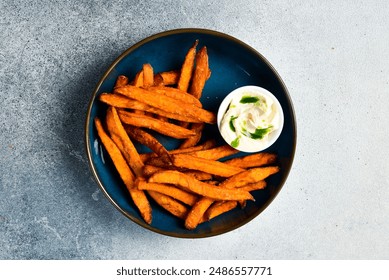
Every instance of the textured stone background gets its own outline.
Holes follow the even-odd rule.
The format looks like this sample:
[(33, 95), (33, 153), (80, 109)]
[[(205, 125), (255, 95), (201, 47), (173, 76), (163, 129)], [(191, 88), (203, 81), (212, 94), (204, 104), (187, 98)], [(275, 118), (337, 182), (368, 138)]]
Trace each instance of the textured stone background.
[[(389, 157), (387, 108), (389, 103), (389, 1), (279, 1), (202, 1), (102, 1), (14, 1), (0, 0), (0, 144), (0, 259), (288, 259), (389, 259), (389, 253)], [(196, 27), (214, 29), (234, 36), (256, 48), (275, 66), (288, 87), (296, 109), (298, 128), (298, 146), (293, 169), (283, 190), (267, 210), (251, 223), (225, 235), (199, 240), (183, 240), (162, 236), (145, 230), (125, 218), (105, 199), (91, 175), (86, 158), (83, 139), (84, 120), (90, 95), (102, 74), (115, 58), (131, 45), (148, 36), (158, 32), (183, 27)]]

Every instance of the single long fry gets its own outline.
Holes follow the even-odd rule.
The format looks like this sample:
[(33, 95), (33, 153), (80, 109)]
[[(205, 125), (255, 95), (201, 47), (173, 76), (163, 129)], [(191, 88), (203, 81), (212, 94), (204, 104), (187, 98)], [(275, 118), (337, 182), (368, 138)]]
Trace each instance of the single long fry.
[(143, 174), (145, 177), (149, 177), (158, 172), (166, 170), (177, 170), (196, 179), (200, 181), (208, 181), (212, 179), (212, 175), (211, 174), (200, 171), (196, 171), (178, 170), (177, 167), (173, 166), (167, 166), (165, 165), (162, 167), (147, 164), (146, 163), (143, 169)]
[(136, 110), (138, 114), (140, 111), (144, 111), (171, 119), (188, 122), (199, 122), (196, 120), (191, 117), (181, 115), (168, 112), (151, 106), (144, 103), (140, 101), (131, 99), (123, 95), (119, 94), (112, 94), (104, 93), (99, 96), (99, 100), (109, 105), (117, 108), (130, 109)]
[(273, 164), (276, 160), (276, 155), (272, 153), (266, 153), (265, 152), (261, 153), (251, 154), (246, 156), (234, 158), (223, 162), (225, 163), (234, 166), (242, 168), (247, 168), (258, 167), (266, 165)]
[(266, 181), (262, 180), (254, 183), (250, 183), (245, 185), (241, 187), (239, 187), (240, 189), (245, 190), (251, 192), (251, 191), (260, 190), (265, 188), (267, 184)]
[(223, 177), (230, 177), (236, 174), (240, 173), (244, 171), (244, 169), (237, 167), (231, 166), (221, 162), (197, 157), (186, 154), (178, 154), (174, 155), (171, 155), (172, 161), (174, 165), (178, 167), (191, 169), (194, 170), (199, 170), (211, 174)]
[(160, 133), (174, 138), (181, 139), (187, 138), (193, 135), (193, 132), (189, 130), (173, 124), (166, 122), (147, 116), (123, 111), (119, 111), (119, 115), (122, 122), (134, 126), (147, 128), (156, 131)]
[(114, 88), (115, 88), (127, 85), (129, 81), (128, 77), (124, 75), (119, 75), (121, 76), (118, 76), (117, 80), (116, 80)]
[(139, 210), (143, 219), (144, 219), (146, 223), (151, 224), (152, 220), (152, 209), (150, 204), (144, 191), (136, 189), (133, 189), (129, 190), (130, 195), (134, 203)]
[(132, 86), (139, 87), (143, 87), (144, 81), (144, 74), (143, 69), (137, 73), (132, 84), (134, 85)]
[(202, 92), (205, 85), (206, 80), (209, 78), (210, 74), (208, 59), (207, 49), (204, 45), (199, 51), (196, 56), (196, 66), (194, 72), (191, 86), (189, 92), (194, 96), (199, 99), (201, 98)]
[(168, 152), (164, 146), (154, 137), (150, 134), (143, 130), (137, 127), (127, 127), (127, 129), (126, 130), (130, 137), (136, 141), (146, 146), (156, 153), (158, 155), (170, 159), (170, 156)]
[(185, 57), (184, 61), (182, 65), (179, 79), (178, 83), (177, 88), (184, 91), (188, 91), (189, 83), (191, 79), (194, 65), (194, 61), (196, 56), (196, 49), (198, 42), (198, 40), (196, 40), (193, 45), (188, 51)]
[(154, 92), (140, 88), (135, 87), (131, 85), (128, 85), (123, 87), (117, 88), (114, 92), (124, 95), (136, 100), (149, 104), (149, 105), (171, 113), (178, 114), (190, 117), (201, 122), (211, 123), (215, 123), (216, 119), (215, 114), (211, 112), (198, 107), (192, 104), (161, 94), (156, 98)]
[(201, 199), (197, 201), (195, 205), (192, 207), (187, 216), (185, 220), (185, 227), (190, 230), (191, 230), (195, 229), (200, 222), (204, 214), (212, 203), (214, 202), (214, 200), (210, 198), (206, 197), (202, 197)]
[(119, 149), (116, 145), (106, 133), (99, 118), (95, 118), (94, 122), (100, 139), (111, 158), (121, 178), (125, 184), (128, 189), (134, 188), (134, 180), (135, 178), (131, 170), (127, 164)]
[(253, 168), (238, 174), (229, 178), (222, 182), (220, 186), (224, 188), (238, 188), (248, 184), (255, 183), (262, 180), (266, 179), (269, 176), (278, 172), (280, 167), (276, 166), (270, 166), (268, 167), (263, 167)]
[(225, 157), (238, 153), (239, 151), (235, 149), (228, 145), (223, 145), (214, 148), (203, 150), (196, 151), (188, 153), (190, 155), (197, 157), (213, 160), (218, 160)]
[(196, 195), (170, 185), (155, 183), (150, 183), (145, 181), (139, 180), (137, 182), (137, 186), (139, 190), (155, 191), (164, 194), (184, 203), (187, 205), (192, 206), (195, 204), (198, 199), (198, 196)]
[(154, 78), (154, 86), (163, 86), (165, 85), (164, 82), (162, 75), (160, 73), (156, 73), (158, 74), (155, 74), (153, 80)]
[(107, 111), (107, 116), (108, 120), (112, 114), (112, 119), (114, 123), (115, 127), (112, 128), (113, 132), (119, 137), (122, 145), (122, 152), (128, 160), (127, 161), (136, 176), (142, 176), (143, 163), (136, 149), (123, 126), (118, 115), (117, 111), (114, 107), (110, 107)]
[(156, 202), (158, 204), (166, 210), (175, 216), (184, 220), (188, 212), (188, 208), (182, 204), (171, 197), (158, 192), (152, 191), (148, 191), (149, 194)]
[(100, 119), (95, 118), (94, 122), (99, 136), (104, 146), (113, 162), (115, 167), (124, 183), (132, 198), (135, 204), (139, 210), (143, 219), (144, 219), (146, 223), (150, 224), (152, 220), (152, 210), (147, 198), (142, 191), (138, 190), (134, 187), (134, 182), (135, 178), (131, 170), (126, 161), (122, 155), (119, 149), (106, 133), (103, 128)]
[(154, 85), (154, 72), (152, 67), (151, 64), (147, 63), (145, 64), (143, 64), (143, 69), (142, 67), (143, 73), (143, 87), (146, 88), (147, 88)]
[(196, 98), (192, 95), (184, 91), (180, 90), (176, 88), (163, 86), (154, 86), (147, 89), (150, 91), (158, 94), (158, 96), (161, 94), (175, 99), (184, 102), (195, 105), (196, 106), (201, 108), (202, 107), (202, 103)]
[(176, 85), (178, 82), (180, 75), (180, 71), (174, 70), (170, 70), (172, 71), (168, 71), (157, 73), (157, 75), (159, 75), (162, 77), (163, 81), (163, 85), (167, 86), (172, 85)]
[(227, 189), (205, 183), (195, 179), (192, 177), (177, 171), (166, 170), (166, 171), (157, 172), (149, 178), (148, 182), (159, 183), (172, 184), (177, 185), (185, 189), (198, 194), (204, 196), (218, 200), (253, 200), (253, 198), (249, 192), (243, 190), (235, 189)]
[(190, 137), (183, 142), (180, 146), (180, 148), (186, 148), (194, 146), (199, 142), (202, 136), (202, 132), (204, 127), (204, 123), (196, 123), (192, 124), (191, 130), (195, 132), (195, 135)]
[(238, 203), (237, 201), (219, 201), (221, 202), (216, 202), (208, 208), (204, 215), (204, 217), (206, 220), (210, 220), (216, 217), (237, 207)]

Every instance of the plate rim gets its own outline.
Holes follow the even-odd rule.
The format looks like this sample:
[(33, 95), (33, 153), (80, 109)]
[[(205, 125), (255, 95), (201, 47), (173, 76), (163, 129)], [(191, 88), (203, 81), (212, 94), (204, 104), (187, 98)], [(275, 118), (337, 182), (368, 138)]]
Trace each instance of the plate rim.
[[(188, 239), (206, 238), (215, 236), (230, 232), (248, 223), (261, 214), (272, 202), (276, 198), (283, 187), (291, 171), (296, 151), (297, 143), (297, 126), (295, 110), (289, 91), (281, 77), (272, 64), (258, 51), (246, 43), (230, 35), (216, 30), (201, 28), (178, 28), (155, 33), (143, 39), (132, 45), (119, 55), (110, 65), (103, 74), (94, 88), (88, 103), (87, 112), (84, 128), (84, 146), (88, 160), (88, 164), (94, 178), (103, 194), (117, 210), (132, 221), (145, 229), (167, 236)], [(285, 94), (292, 117), (293, 143), (291, 156), (283, 177), (279, 184), (277, 191), (251, 216), (244, 220), (225, 230), (221, 230), (210, 233), (190, 233), (185, 234), (165, 231), (154, 227), (146, 223), (142, 223), (125, 211), (114, 200), (108, 193), (103, 185), (93, 164), (92, 154), (89, 135), (90, 133), (89, 127), (91, 119), (91, 111), (98, 92), (101, 86), (107, 77), (121, 60), (125, 57), (145, 44), (160, 38), (184, 33), (193, 33), (204, 34), (222, 38), (233, 42), (247, 49), (253, 53), (268, 66), (275, 75), (281, 86)]]

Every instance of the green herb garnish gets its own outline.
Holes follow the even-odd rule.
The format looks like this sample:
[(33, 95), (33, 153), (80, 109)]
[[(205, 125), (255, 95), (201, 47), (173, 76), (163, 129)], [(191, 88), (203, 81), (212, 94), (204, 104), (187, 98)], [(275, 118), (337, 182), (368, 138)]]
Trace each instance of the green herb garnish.
[(254, 139), (263, 139), (265, 135), (269, 133), (272, 130), (273, 126), (270, 126), (266, 128), (257, 128), (254, 133), (249, 133), (251, 138)]
[(229, 123), (229, 125), (230, 129), (234, 132), (236, 132), (236, 131), (233, 121), (239, 117), (235, 116), (231, 116)]
[(236, 139), (231, 142), (231, 146), (234, 148), (237, 148), (239, 145), (239, 141), (240, 137), (237, 137)]
[(240, 103), (246, 104), (247, 103), (256, 103), (260, 100), (259, 97), (249, 96), (243, 96), (240, 101)]

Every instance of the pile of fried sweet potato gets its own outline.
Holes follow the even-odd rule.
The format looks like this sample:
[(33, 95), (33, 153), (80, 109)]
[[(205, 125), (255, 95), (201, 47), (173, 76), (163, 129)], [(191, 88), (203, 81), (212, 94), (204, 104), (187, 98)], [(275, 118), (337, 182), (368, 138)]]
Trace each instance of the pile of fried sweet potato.
[[(150, 198), (175, 216), (184, 220), (184, 226), (190, 230), (195, 229), (198, 225), (238, 206), (243, 207), (247, 200), (254, 200), (251, 191), (265, 188), (267, 177), (279, 171), (278, 166), (274, 166), (277, 155), (269, 153), (257, 153), (239, 157), (224, 161), (219, 160), (239, 152), (228, 145), (216, 146), (213, 139), (200, 143), (203, 129), (205, 124), (215, 125), (216, 118), (215, 113), (202, 108), (200, 100), (204, 86), (211, 74), (209, 67), (207, 50), (205, 45), (197, 52), (198, 41), (196, 41), (186, 54), (181, 69), (156, 73), (150, 64), (146, 63), (131, 82), (128, 77), (122, 75), (118, 77), (112, 93), (101, 94), (98, 99), (108, 105), (105, 120), (95, 118), (94, 122), (101, 142), (110, 156), (135, 205), (146, 223), (152, 224), (152, 208), (149, 202)], [(177, 139), (182, 139), (178, 149), (168, 151), (157, 139), (154, 133), (159, 133)], [(134, 145), (135, 141), (150, 148), (153, 152), (141, 155)]]

